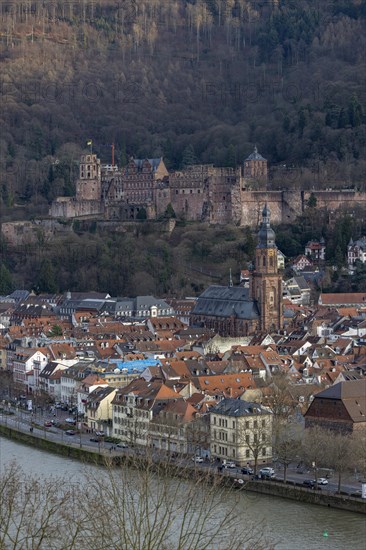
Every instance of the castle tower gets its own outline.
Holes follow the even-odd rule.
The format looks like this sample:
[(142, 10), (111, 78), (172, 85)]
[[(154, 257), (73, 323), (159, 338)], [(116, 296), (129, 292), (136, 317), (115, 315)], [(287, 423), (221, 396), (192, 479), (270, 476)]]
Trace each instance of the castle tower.
[(260, 155), (256, 146), (255, 145), (254, 152), (245, 159), (244, 163), (243, 172), (243, 176), (245, 180), (246, 178), (259, 180), (267, 182), (268, 176), (268, 165), (267, 160)]
[(275, 234), (270, 225), (270, 210), (266, 204), (262, 212), (262, 221), (258, 235), (258, 243), (255, 253), (255, 269), (252, 275), (251, 286), (251, 296), (257, 303), (260, 314), (260, 320), (259, 329), (264, 332), (278, 330), (282, 329), (283, 325), (282, 298), (282, 276), (278, 273), (277, 252), (277, 248), (275, 242)]
[(100, 161), (95, 154), (90, 154), (90, 153), (81, 156), (79, 171), (79, 178), (76, 183), (76, 199), (80, 201), (82, 200), (93, 201), (100, 201), (102, 193), (101, 184), (101, 170)]

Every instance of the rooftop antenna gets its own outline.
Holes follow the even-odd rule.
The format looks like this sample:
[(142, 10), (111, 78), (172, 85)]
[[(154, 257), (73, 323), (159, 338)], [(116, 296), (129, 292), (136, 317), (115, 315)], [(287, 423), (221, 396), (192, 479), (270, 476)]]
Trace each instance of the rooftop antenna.
[(230, 267), (230, 272), (229, 283), (229, 287), (233, 287), (232, 272)]

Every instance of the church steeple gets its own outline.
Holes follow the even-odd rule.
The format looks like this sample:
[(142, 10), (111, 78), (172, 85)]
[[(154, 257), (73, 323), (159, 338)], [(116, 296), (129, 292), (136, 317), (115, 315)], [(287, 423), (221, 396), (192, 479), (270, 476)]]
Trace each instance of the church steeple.
[(275, 242), (275, 234), (273, 230), (270, 225), (270, 210), (266, 203), (262, 211), (262, 221), (258, 235), (258, 247), (263, 248), (272, 248), (276, 247)]
[(255, 253), (255, 269), (253, 273), (251, 291), (252, 298), (256, 301), (260, 314), (260, 329), (263, 331), (278, 330), (282, 328), (283, 323), (282, 308), (282, 280), (281, 276), (278, 272), (277, 253), (277, 248), (275, 242), (275, 234), (270, 224), (270, 209), (266, 203), (262, 211), (262, 220), (258, 234), (258, 243)]

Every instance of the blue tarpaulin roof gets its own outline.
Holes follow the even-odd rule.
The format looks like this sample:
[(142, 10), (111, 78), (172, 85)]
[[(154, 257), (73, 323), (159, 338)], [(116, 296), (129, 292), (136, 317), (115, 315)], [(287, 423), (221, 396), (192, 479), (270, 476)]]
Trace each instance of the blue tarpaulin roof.
[(125, 361), (116, 359), (112, 359), (107, 363), (110, 369), (114, 369), (117, 368), (121, 370), (123, 369), (127, 369), (128, 373), (143, 372), (147, 368), (153, 366), (161, 366), (161, 362), (157, 359), (149, 359), (139, 360)]

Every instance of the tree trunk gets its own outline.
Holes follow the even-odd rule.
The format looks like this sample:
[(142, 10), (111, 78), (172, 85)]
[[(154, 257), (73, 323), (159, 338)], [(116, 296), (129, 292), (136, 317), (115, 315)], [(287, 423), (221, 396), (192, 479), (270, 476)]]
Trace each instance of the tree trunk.
[(338, 477), (338, 485), (337, 492), (340, 493), (341, 489), (341, 482), (342, 474), (339, 470)]

